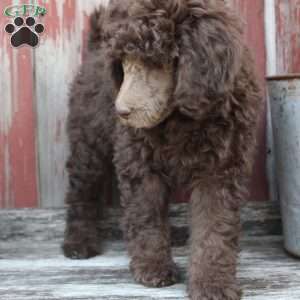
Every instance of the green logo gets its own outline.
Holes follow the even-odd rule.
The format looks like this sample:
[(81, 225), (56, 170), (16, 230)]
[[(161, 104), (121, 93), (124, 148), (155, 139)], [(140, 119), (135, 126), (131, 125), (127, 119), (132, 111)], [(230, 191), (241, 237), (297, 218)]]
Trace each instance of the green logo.
[(47, 11), (46, 8), (36, 5), (27, 4), (23, 4), (21, 5), (16, 5), (8, 7), (4, 10), (4, 15), (7, 17), (15, 18), (16, 17), (28, 16), (37, 17), (46, 15)]

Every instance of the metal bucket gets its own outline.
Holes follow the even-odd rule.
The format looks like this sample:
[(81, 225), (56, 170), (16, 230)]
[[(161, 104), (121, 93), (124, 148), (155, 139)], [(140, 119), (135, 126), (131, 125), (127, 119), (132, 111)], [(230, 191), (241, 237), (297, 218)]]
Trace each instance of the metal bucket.
[(300, 74), (277, 77), (272, 77), (268, 78), (268, 82), (274, 141), (275, 159), (278, 190), (281, 206), (283, 224), (284, 242), (286, 250), (292, 254), (300, 257)]

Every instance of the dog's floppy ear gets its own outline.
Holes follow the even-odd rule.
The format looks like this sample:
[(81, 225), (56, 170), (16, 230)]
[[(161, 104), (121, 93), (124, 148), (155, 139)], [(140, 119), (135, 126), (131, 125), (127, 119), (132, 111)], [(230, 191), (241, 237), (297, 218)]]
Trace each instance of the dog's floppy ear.
[(202, 118), (204, 114), (208, 113), (215, 104), (232, 90), (236, 76), (240, 69), (243, 47), (241, 41), (241, 32), (239, 23), (234, 17), (230, 15), (222, 1), (218, 1), (218, 7), (208, 9), (198, 4), (204, 2), (196, 0), (188, 0), (190, 14), (190, 18), (178, 26), (178, 42), (179, 54), (177, 64), (176, 84), (174, 96), (175, 96), (175, 102), (181, 112), (196, 119)]

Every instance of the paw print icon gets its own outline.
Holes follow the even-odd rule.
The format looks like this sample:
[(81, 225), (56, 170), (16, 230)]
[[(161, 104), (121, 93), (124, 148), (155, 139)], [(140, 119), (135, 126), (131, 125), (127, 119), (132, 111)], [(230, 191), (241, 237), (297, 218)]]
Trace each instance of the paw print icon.
[(12, 35), (11, 38), (11, 45), (14, 47), (19, 47), (23, 45), (27, 45), (32, 47), (36, 47), (39, 43), (39, 35), (43, 33), (45, 29), (43, 24), (38, 23), (38, 25), (33, 17), (27, 17), (26, 20), (21, 17), (16, 17), (13, 22), (6, 25), (5, 30), (8, 34)]

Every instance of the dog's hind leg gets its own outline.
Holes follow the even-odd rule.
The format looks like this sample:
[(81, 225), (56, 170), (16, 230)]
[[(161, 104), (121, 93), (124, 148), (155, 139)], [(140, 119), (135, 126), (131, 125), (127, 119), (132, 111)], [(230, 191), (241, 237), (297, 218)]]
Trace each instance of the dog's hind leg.
[(67, 211), (66, 222), (65, 237), (63, 245), (63, 249), (65, 256), (75, 259), (82, 259), (92, 257), (100, 253), (97, 231), (97, 223), (104, 204), (107, 199), (103, 199), (107, 194), (107, 187), (108, 177), (111, 176), (112, 162), (112, 148), (106, 138), (102, 135), (104, 130), (91, 129), (87, 123), (69, 121), (69, 134), (71, 146), (71, 153), (67, 163), (67, 167), (69, 175), (69, 189), (66, 198)]

